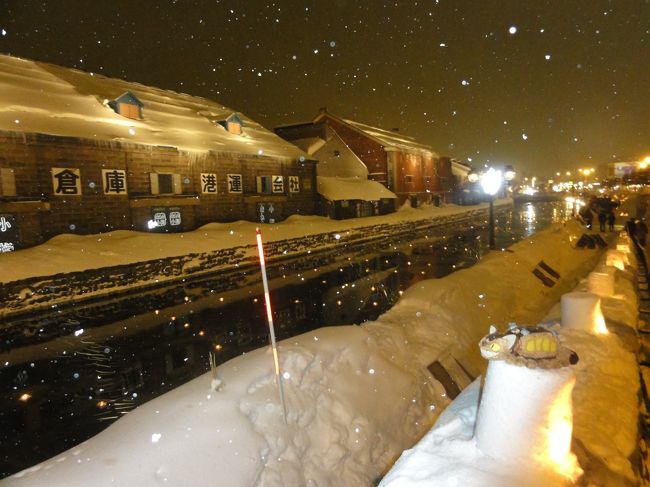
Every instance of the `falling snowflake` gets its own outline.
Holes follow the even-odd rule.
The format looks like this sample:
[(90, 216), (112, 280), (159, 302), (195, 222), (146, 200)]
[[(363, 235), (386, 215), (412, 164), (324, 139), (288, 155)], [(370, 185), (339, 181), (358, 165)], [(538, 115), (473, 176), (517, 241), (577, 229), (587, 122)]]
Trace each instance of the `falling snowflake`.
[(528, 138), (527, 134), (525, 133), (522, 134), (522, 139), (525, 140), (529, 139)]
[(546, 60), (550, 60), (551, 59), (551, 55), (550, 54), (546, 54), (545, 57)]
[(1, 36), (6, 36), (7, 32), (5, 29), (2, 29), (0, 32), (3, 35)]
[(464, 86), (468, 86), (469, 84), (470, 83), (466, 80), (462, 80), (461, 83)]
[(510, 33), (508, 34), (514, 35), (517, 31), (517, 27), (515, 26), (511, 26), (508, 31)]

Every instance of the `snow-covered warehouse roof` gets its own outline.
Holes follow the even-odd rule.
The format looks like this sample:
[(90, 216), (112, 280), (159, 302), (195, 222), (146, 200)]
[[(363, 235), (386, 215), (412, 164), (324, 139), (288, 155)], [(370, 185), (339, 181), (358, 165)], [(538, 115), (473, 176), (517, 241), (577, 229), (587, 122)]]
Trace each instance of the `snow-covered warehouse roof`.
[(452, 174), (463, 178), (467, 177), (467, 176), (472, 169), (470, 166), (466, 165), (455, 159), (452, 159), (451, 162)]
[(324, 116), (328, 116), (343, 122), (363, 133), (383, 146), (388, 150), (393, 150), (397, 149), (409, 151), (430, 153), (435, 157), (439, 157), (432, 147), (428, 145), (419, 143), (413, 137), (402, 134), (398, 132), (383, 129), (350, 120), (340, 118), (328, 112), (322, 112), (316, 117), (315, 122), (321, 120)]
[[(150, 145), (170, 146), (193, 151), (215, 151), (266, 155), (290, 158), (308, 157), (299, 148), (285, 141), (249, 118), (239, 114), (244, 123), (243, 134), (232, 134), (214, 122), (228, 118), (234, 110), (207, 99), (48, 64), (4, 55), (0, 55), (0, 130), (17, 132), (36, 133), (100, 140), (111, 140)], [(117, 98), (126, 92), (132, 92), (144, 106), (142, 119), (130, 119), (117, 114), (108, 106), (108, 102)]]
[(375, 201), (382, 199), (393, 199), (398, 197), (379, 182), (358, 178), (346, 178), (317, 176), (317, 192), (330, 201), (352, 200)]

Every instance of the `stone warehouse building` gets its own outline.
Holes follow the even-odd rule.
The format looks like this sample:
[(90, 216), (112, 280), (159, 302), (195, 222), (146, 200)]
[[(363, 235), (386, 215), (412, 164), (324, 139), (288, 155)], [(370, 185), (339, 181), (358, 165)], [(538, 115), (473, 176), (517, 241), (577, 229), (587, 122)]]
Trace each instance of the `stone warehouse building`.
[[(322, 108), (312, 122), (284, 126), (275, 128), (276, 133), (285, 139), (299, 143), (319, 137), (327, 142), (315, 155), (320, 159), (325, 157), (328, 151), (335, 155), (340, 152), (336, 142), (339, 138), (367, 168), (369, 179), (380, 183), (397, 196), (397, 203), (401, 204), (409, 199), (413, 205), (448, 198), (455, 185), (451, 160), (447, 157), (440, 157), (430, 146), (417, 142), (414, 138), (400, 133), (397, 129), (387, 130), (342, 118), (333, 114)], [(334, 139), (327, 134), (332, 131), (338, 136)]]
[(316, 162), (305, 153), (241, 114), (210, 100), (42, 63), (0, 55), (0, 251), (8, 251), (36, 244), (62, 233), (88, 234), (123, 229), (146, 231), (187, 231), (210, 222), (244, 220), (264, 222), (279, 221), (293, 214), (313, 214), (316, 188)]

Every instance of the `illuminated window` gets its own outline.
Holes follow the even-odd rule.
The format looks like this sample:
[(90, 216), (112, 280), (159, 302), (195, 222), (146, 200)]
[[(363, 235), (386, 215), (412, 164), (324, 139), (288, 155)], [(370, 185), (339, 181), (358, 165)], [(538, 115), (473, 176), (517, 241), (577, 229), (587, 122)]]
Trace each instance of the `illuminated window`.
[(108, 104), (116, 113), (130, 119), (139, 120), (143, 118), (143, 104), (134, 94), (128, 91), (114, 100), (110, 101)]
[(242, 134), (242, 124), (234, 121), (231, 121), (227, 123), (227, 129), (231, 134), (240, 135)]
[(215, 121), (215, 123), (222, 126), (225, 130), (234, 135), (242, 135), (243, 133), (244, 122), (238, 114), (234, 113), (228, 117), (224, 119)]

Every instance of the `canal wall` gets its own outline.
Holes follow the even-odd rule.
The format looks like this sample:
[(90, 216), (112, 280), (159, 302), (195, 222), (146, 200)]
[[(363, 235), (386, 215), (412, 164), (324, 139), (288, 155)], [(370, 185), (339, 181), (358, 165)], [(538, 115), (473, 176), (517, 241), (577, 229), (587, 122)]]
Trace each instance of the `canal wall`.
[[(7, 318), (48, 308), (55, 307), (60, 311), (81, 302), (86, 303), (104, 300), (110, 295), (111, 300), (128, 299), (132, 293), (161, 290), (175, 284), (187, 284), (198, 280), (209, 281), (212, 291), (219, 292), (236, 288), (249, 281), (249, 275), (258, 271), (256, 246), (249, 244), (209, 251), (149, 260), (126, 264), (44, 276), (36, 276), (3, 283), (0, 289), (0, 317)], [(461, 225), (484, 225), (483, 219), (488, 211), (482, 207), (439, 217), (393, 223), (380, 223), (365, 226), (346, 228), (336, 231), (306, 235), (296, 238), (265, 242), (265, 251), (270, 278), (279, 273), (295, 272), (312, 267), (314, 255), (330, 253), (334, 256), (354, 252), (363, 252), (370, 248), (422, 237), (433, 231)], [(510, 206), (500, 206), (502, 211)], [(301, 261), (302, 256), (310, 258)]]

